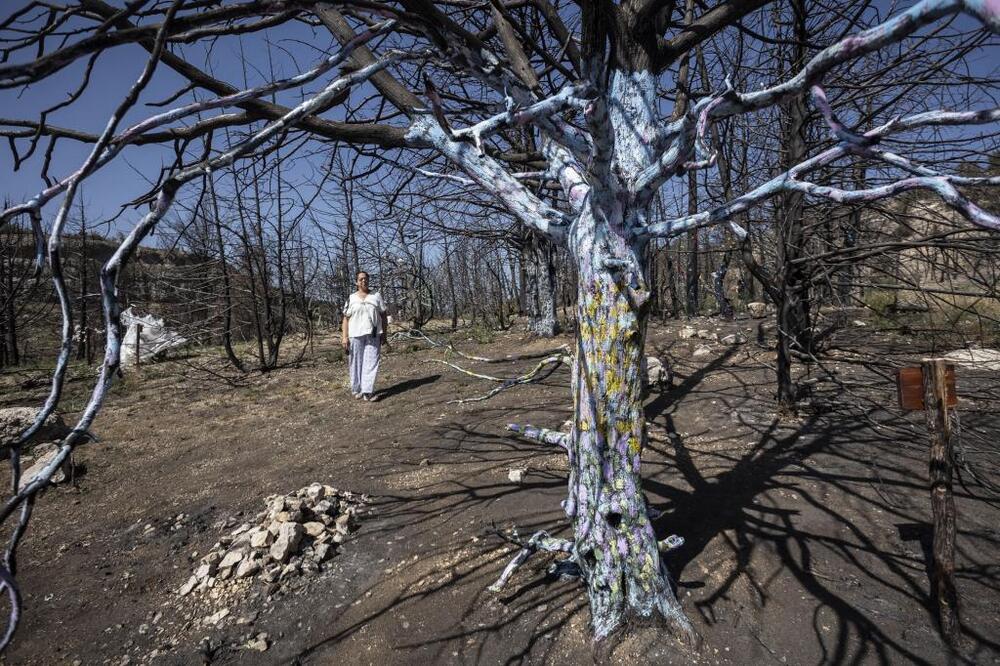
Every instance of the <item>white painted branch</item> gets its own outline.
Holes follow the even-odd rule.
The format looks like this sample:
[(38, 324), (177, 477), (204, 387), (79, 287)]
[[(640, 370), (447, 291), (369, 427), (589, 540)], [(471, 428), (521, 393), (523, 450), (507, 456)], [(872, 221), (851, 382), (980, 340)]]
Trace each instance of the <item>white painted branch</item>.
[(478, 185), (495, 196), (510, 212), (525, 224), (558, 242), (564, 241), (568, 221), (562, 213), (541, 200), (515, 178), (495, 159), (479, 152), (469, 143), (455, 140), (429, 116), (419, 116), (413, 122), (406, 136), (407, 140), (416, 145), (428, 145), (435, 148), (462, 170)]

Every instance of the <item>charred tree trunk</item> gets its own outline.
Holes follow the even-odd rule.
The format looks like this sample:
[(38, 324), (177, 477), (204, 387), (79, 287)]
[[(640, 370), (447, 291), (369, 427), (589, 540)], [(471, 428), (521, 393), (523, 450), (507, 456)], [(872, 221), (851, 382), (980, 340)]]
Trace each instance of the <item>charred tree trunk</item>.
[[(811, 354), (811, 325), (809, 303), (809, 277), (801, 260), (805, 253), (805, 238), (803, 221), (804, 196), (796, 192), (782, 196), (779, 215), (778, 233), (777, 312), (777, 400), (782, 407), (793, 410), (798, 391), (792, 378), (793, 353)], [(782, 169), (801, 162), (806, 154), (807, 111), (805, 101), (801, 95), (792, 98), (786, 106), (787, 118), (783, 133), (785, 152)], [(796, 42), (791, 67), (793, 71), (798, 71), (805, 64), (808, 35), (805, 0), (793, 0), (792, 7), (794, 14)]]
[(521, 248), (522, 262), (525, 278), (525, 287), (527, 304), (528, 327), (531, 332), (542, 337), (552, 337), (560, 333), (556, 311), (556, 288), (554, 252), (551, 242), (535, 232), (528, 230)]
[(230, 279), (225, 245), (222, 234), (222, 224), (219, 214), (218, 200), (213, 181), (213, 174), (208, 174), (207, 179), (212, 206), (213, 224), (215, 233), (214, 238), (219, 256), (220, 269), (222, 280), (223, 322), (222, 340), (225, 353), (231, 365), (241, 372), (246, 372), (245, 368), (232, 346), (232, 318), (233, 306)]

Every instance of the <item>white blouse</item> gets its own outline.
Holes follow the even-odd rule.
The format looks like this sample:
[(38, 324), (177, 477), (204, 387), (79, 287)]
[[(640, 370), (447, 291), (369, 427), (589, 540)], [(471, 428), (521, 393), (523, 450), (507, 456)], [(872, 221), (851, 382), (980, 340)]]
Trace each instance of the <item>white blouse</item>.
[(382, 334), (382, 314), (386, 313), (386, 308), (379, 292), (372, 292), (362, 298), (356, 292), (351, 294), (343, 309), (344, 316), (349, 317), (348, 328), (348, 337), (358, 337), (375, 333)]

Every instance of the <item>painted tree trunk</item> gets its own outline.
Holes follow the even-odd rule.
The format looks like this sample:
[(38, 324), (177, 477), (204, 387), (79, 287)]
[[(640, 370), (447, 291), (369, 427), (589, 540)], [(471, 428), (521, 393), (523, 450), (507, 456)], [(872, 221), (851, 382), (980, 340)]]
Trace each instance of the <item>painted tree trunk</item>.
[[(618, 627), (629, 613), (647, 618), (657, 612), (686, 629), (686, 622), (672, 590), (668, 574), (660, 558), (654, 531), (649, 519), (641, 487), (640, 460), (646, 436), (641, 391), (641, 365), (646, 305), (649, 294), (639, 262), (641, 252), (626, 243), (622, 236), (623, 213), (607, 218), (587, 212), (576, 222), (571, 245), (579, 272), (577, 313), (579, 328), (572, 385), (575, 413), (569, 456), (569, 494), (564, 507), (575, 529), (574, 555), (587, 583), (595, 635), (599, 640)], [(594, 220), (609, 219), (607, 227)]]

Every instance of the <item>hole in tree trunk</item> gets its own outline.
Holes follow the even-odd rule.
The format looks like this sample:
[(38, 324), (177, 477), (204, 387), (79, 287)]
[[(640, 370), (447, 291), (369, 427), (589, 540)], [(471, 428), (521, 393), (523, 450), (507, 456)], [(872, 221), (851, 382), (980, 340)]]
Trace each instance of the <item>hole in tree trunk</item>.
[(609, 512), (606, 517), (608, 523), (612, 528), (617, 530), (621, 523), (622, 514), (615, 512)]

